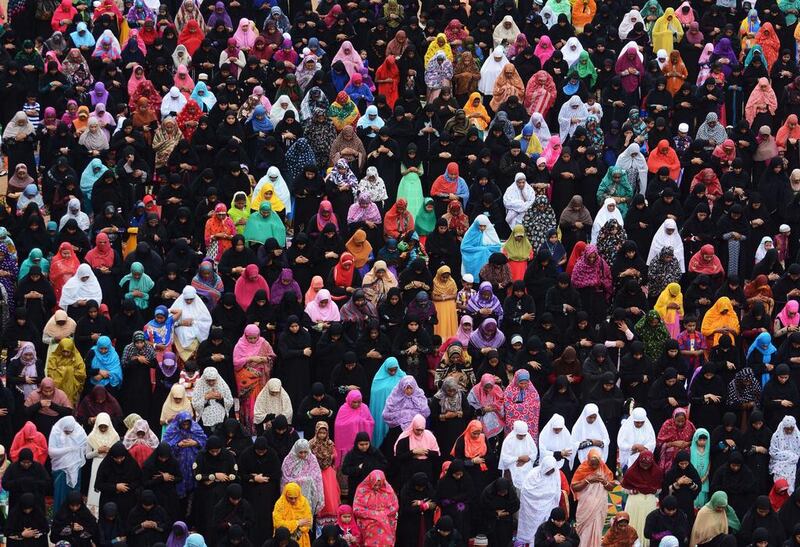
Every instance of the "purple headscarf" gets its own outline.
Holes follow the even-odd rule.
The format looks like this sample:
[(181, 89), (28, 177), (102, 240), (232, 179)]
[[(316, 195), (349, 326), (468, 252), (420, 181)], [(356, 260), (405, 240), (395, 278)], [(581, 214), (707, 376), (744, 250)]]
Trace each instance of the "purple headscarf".
[[(389, 395), (385, 404), (383, 412), (383, 419), (389, 427), (399, 427), (404, 430), (410, 425), (412, 420), (416, 414), (420, 414), (426, 417), (430, 414), (430, 411), (427, 400), (423, 390), (418, 385), (414, 377), (408, 374), (402, 378)], [(409, 386), (413, 387), (413, 392), (410, 396), (405, 394), (404, 390)]]
[[(274, 305), (280, 304), (285, 293), (292, 291), (294, 292), (298, 301), (300, 301), (303, 296), (298, 283), (293, 279), (293, 271), (289, 268), (283, 268), (279, 276), (270, 288), (270, 303)], [(289, 283), (284, 284), (284, 280)]]
[(371, 222), (379, 224), (383, 221), (379, 209), (372, 201), (370, 197), (366, 192), (362, 192), (358, 197), (357, 203), (355, 203), (349, 207), (347, 218), (347, 223), (364, 222)]
[(470, 343), (479, 350), (486, 347), (497, 348), (501, 347), (505, 340), (505, 335), (498, 329), (497, 322), (494, 318), (486, 318), (481, 324), (470, 336)]
[[(478, 313), (483, 308), (487, 308), (491, 309), (493, 313), (499, 317), (502, 317), (503, 313), (502, 305), (500, 301), (494, 293), (491, 282), (485, 281), (480, 284), (478, 291), (469, 299), (467, 306), (467, 310), (472, 314)], [(486, 293), (488, 290), (489, 298), (484, 298), (482, 293)]]
[[(233, 28), (232, 22), (223, 2), (219, 1), (215, 3), (215, 8), (208, 20), (208, 27), (213, 29), (221, 21), (227, 28)], [(223, 10), (221, 14), (217, 13), (219, 9)]]
[[(189, 534), (188, 531), (188, 526), (182, 521), (175, 521), (166, 543), (167, 547), (184, 547), (187, 538)], [(180, 538), (175, 537), (174, 531), (176, 527), (183, 531)]]
[(105, 87), (104, 83), (100, 81), (96, 82), (92, 91), (90, 94), (91, 102), (92, 107), (94, 107), (99, 103), (106, 105), (108, 105), (109, 94)]
[(729, 77), (732, 72), (732, 68), (738, 64), (737, 56), (732, 47), (730, 39), (724, 37), (714, 46), (713, 55), (717, 55), (717, 58), (727, 58), (730, 62), (727, 64), (721, 64), (721, 68), (726, 77)]

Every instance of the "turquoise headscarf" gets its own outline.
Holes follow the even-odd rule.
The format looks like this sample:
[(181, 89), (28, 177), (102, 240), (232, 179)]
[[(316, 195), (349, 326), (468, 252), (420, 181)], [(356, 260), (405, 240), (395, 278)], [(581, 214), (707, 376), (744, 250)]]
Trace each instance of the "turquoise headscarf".
[[(375, 422), (372, 440), (373, 446), (380, 446), (382, 443), (388, 431), (388, 427), (382, 416), (384, 407), (387, 400), (392, 391), (395, 387), (406, 374), (399, 366), (398, 360), (394, 357), (389, 357), (384, 362), (374, 378), (371, 387), (369, 409)], [(398, 369), (393, 376), (388, 372), (392, 368)]]
[[(128, 283), (128, 292), (125, 293), (124, 298), (129, 299), (133, 299), (139, 309), (147, 309), (149, 302), (149, 293), (154, 286), (153, 280), (144, 271), (143, 265), (139, 262), (132, 262), (130, 269), (130, 273), (123, 277), (119, 283), (121, 287)], [(134, 296), (133, 291), (140, 291), (143, 296)], [(139, 276), (137, 280), (135, 274)]]
[(18, 280), (23, 278), (29, 273), (31, 266), (38, 265), (41, 269), (43, 276), (47, 277), (49, 272), (49, 261), (43, 257), (43, 252), (38, 248), (34, 248), (30, 252), (27, 258), (21, 264), (19, 271)]
[[(267, 201), (263, 201), (260, 206), (258, 214), (250, 214), (244, 229), (244, 236), (246, 241), (262, 244), (269, 238), (275, 238), (281, 247), (285, 247), (286, 243), (286, 229), (283, 223), (277, 214), (272, 209), (271, 203)], [(263, 214), (269, 212), (268, 216), (264, 217)]]
[[(709, 475), (710, 469), (710, 434), (705, 428), (699, 428), (694, 432), (691, 443), (690, 452), (690, 462), (697, 471), (701, 478), (706, 477), (702, 483), (700, 492), (694, 501), (694, 507), (698, 509), (707, 503), (711, 478)], [(707, 440), (705, 450), (701, 455), (698, 449), (697, 445), (699, 437), (705, 437)]]
[(80, 188), (87, 199), (91, 199), (92, 192), (94, 184), (99, 180), (108, 169), (99, 158), (93, 158), (82, 173), (80, 181)]
[(769, 69), (768, 63), (763, 51), (762, 47), (759, 45), (753, 45), (748, 52), (744, 62), (744, 67), (747, 68), (751, 63), (754, 57), (756, 51), (759, 53), (765, 68)]
[[(619, 167), (613, 166), (608, 169), (599, 186), (596, 195), (598, 203), (603, 203), (606, 193), (614, 197), (623, 197), (628, 198), (628, 202), (624, 203), (618, 203), (617, 206), (621, 214), (624, 218), (628, 209), (628, 205), (633, 197), (633, 189), (628, 180), (628, 176), (626, 171)], [(612, 177), (615, 173), (620, 173), (622, 178), (616, 184)]]

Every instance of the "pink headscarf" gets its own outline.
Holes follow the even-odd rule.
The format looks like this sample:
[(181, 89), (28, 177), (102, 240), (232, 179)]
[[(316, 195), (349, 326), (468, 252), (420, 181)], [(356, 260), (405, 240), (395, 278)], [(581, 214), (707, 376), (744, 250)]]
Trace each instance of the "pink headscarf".
[[(234, 347), (233, 357), (234, 367), (239, 363), (245, 363), (247, 358), (255, 356), (274, 358), (275, 354), (271, 346), (260, 334), (260, 330), (258, 326), (254, 324), (250, 324), (245, 327), (244, 332)], [(258, 337), (255, 343), (251, 343), (247, 338), (250, 337)]]
[(548, 169), (552, 169), (554, 165), (559, 158), (562, 150), (561, 141), (560, 137), (557, 135), (552, 135), (545, 149), (540, 157), (545, 159)]
[[(258, 33), (253, 30), (253, 24), (249, 19), (243, 18), (239, 21), (239, 25), (233, 36), (237, 46), (243, 49), (252, 49), (255, 43)], [(246, 25), (250, 27), (246, 30), (242, 29)]]
[[(358, 390), (350, 390), (347, 395), (344, 404), (338, 410), (334, 426), (334, 437), (336, 441), (336, 450), (337, 454), (336, 461), (343, 461), (346, 454), (354, 448), (354, 444), (357, 434), (363, 432), (371, 439), (374, 426), (374, 420), (367, 405), (363, 401), (362, 393)], [(355, 409), (350, 406), (355, 401), (361, 401), (360, 405)]]
[[(340, 315), (339, 310), (332, 298), (330, 292), (326, 289), (321, 289), (316, 294), (313, 301), (307, 304), (305, 308), (306, 315), (307, 313), (312, 321), (340, 321)], [(320, 306), (320, 302), (328, 300), (328, 305), (324, 307)]]
[(548, 35), (543, 35), (540, 39), (536, 46), (534, 50), (534, 55), (538, 57), (543, 66), (552, 56), (555, 51), (551, 40)]
[(236, 300), (243, 311), (246, 311), (251, 304), (254, 296), (257, 291), (262, 289), (266, 291), (267, 300), (269, 301), (270, 291), (267, 283), (259, 273), (258, 266), (254, 264), (249, 264), (245, 269), (244, 274), (240, 276), (235, 285), (234, 292)]
[(416, 449), (421, 448), (440, 454), (440, 449), (437, 441), (433, 433), (426, 429), (421, 435), (416, 435), (413, 429), (425, 428), (426, 424), (425, 418), (421, 415), (417, 413), (412, 420), (408, 428), (401, 433), (394, 445), (394, 450), (396, 455), (397, 446), (401, 439), (409, 438), (409, 449), (412, 451)]
[(330, 63), (333, 64), (337, 61), (342, 61), (345, 66), (348, 76), (351, 76), (359, 71), (363, 66), (363, 62), (360, 56), (350, 41), (344, 41), (339, 50)]
[[(800, 308), (800, 304), (795, 300), (789, 300), (781, 311), (777, 316), (784, 327), (793, 326), (798, 326), (800, 323), (800, 313), (797, 313)], [(793, 317), (788, 316), (789, 312), (795, 313)]]

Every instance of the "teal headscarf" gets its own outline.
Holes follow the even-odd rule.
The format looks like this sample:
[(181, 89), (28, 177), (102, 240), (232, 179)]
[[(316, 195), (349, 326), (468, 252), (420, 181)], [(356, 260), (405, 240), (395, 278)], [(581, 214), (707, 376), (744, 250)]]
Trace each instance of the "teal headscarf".
[(80, 188), (87, 199), (91, 199), (92, 192), (94, 184), (99, 180), (108, 169), (99, 158), (93, 158), (82, 173), (80, 181)]
[[(399, 366), (398, 360), (394, 357), (389, 357), (384, 362), (374, 378), (371, 387), (369, 408), (375, 422), (372, 440), (373, 446), (380, 446), (382, 443), (388, 431), (388, 427), (382, 416), (384, 407), (387, 400), (392, 391), (400, 381), (406, 374)], [(391, 368), (397, 369), (393, 376), (388, 372)]]
[(735, 534), (740, 530), (741, 526), (739, 519), (734, 510), (728, 503), (728, 496), (726, 492), (722, 491), (717, 491), (712, 495), (710, 501), (704, 506), (714, 511), (715, 511), (724, 507), (727, 516), (729, 531)]
[(434, 202), (433, 198), (428, 197), (424, 199), (423, 205), (415, 220), (415, 230), (419, 236), (425, 236), (432, 232), (436, 228), (437, 217), (434, 210), (427, 211), (425, 206), (429, 205), (433, 206)]
[(763, 63), (765, 67), (769, 71), (768, 63), (763, 51), (762, 47), (759, 45), (753, 45), (748, 52), (744, 62), (744, 67), (747, 68), (751, 63), (754, 57), (756, 51), (759, 53)]
[(43, 276), (47, 277), (49, 272), (49, 261), (43, 257), (43, 252), (38, 248), (34, 248), (30, 252), (27, 258), (21, 264), (19, 271), (18, 280), (23, 278), (29, 273), (31, 266), (38, 265), (41, 269)]
[[(272, 209), (271, 203), (267, 201), (263, 201), (259, 208), (259, 214), (250, 214), (244, 229), (244, 236), (246, 241), (262, 244), (269, 238), (275, 238), (281, 247), (285, 247), (286, 243), (286, 229), (279, 217)], [(264, 213), (269, 213), (265, 218)]]
[[(697, 470), (698, 474), (701, 478), (706, 477), (706, 480), (702, 482), (701, 489), (694, 501), (694, 507), (698, 509), (707, 503), (711, 478), (709, 475), (710, 469), (710, 434), (705, 428), (699, 428), (694, 432), (691, 443), (690, 452), (690, 461), (693, 467)], [(701, 455), (698, 449), (698, 438), (703, 437), (707, 438), (705, 450)]]
[[(123, 277), (119, 283), (121, 287), (128, 283), (128, 292), (125, 293), (124, 298), (129, 299), (133, 299), (139, 309), (146, 309), (149, 304), (149, 293), (154, 286), (154, 282), (144, 271), (143, 265), (139, 262), (133, 262), (130, 268), (130, 273)], [(134, 291), (138, 291), (142, 293), (141, 297), (134, 295)], [(137, 280), (135, 274), (139, 276)]]
[[(618, 203), (617, 206), (621, 214), (624, 218), (628, 209), (628, 205), (633, 197), (633, 189), (628, 180), (628, 176), (625, 170), (619, 167), (611, 166), (607, 171), (598, 188), (596, 196), (598, 203), (603, 203), (607, 194), (614, 197), (624, 197), (628, 198), (628, 202), (624, 203)], [(621, 173), (621, 178), (619, 182), (615, 182), (612, 177), (616, 173)]]

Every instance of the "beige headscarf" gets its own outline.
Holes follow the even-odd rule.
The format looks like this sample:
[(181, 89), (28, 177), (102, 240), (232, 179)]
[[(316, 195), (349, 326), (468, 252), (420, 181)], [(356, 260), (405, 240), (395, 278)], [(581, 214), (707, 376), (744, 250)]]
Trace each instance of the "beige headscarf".
[(186, 411), (193, 415), (193, 410), (191, 401), (187, 396), (185, 386), (176, 383), (172, 387), (168, 396), (162, 406), (160, 418), (160, 422), (165, 425), (172, 421), (179, 412)]

